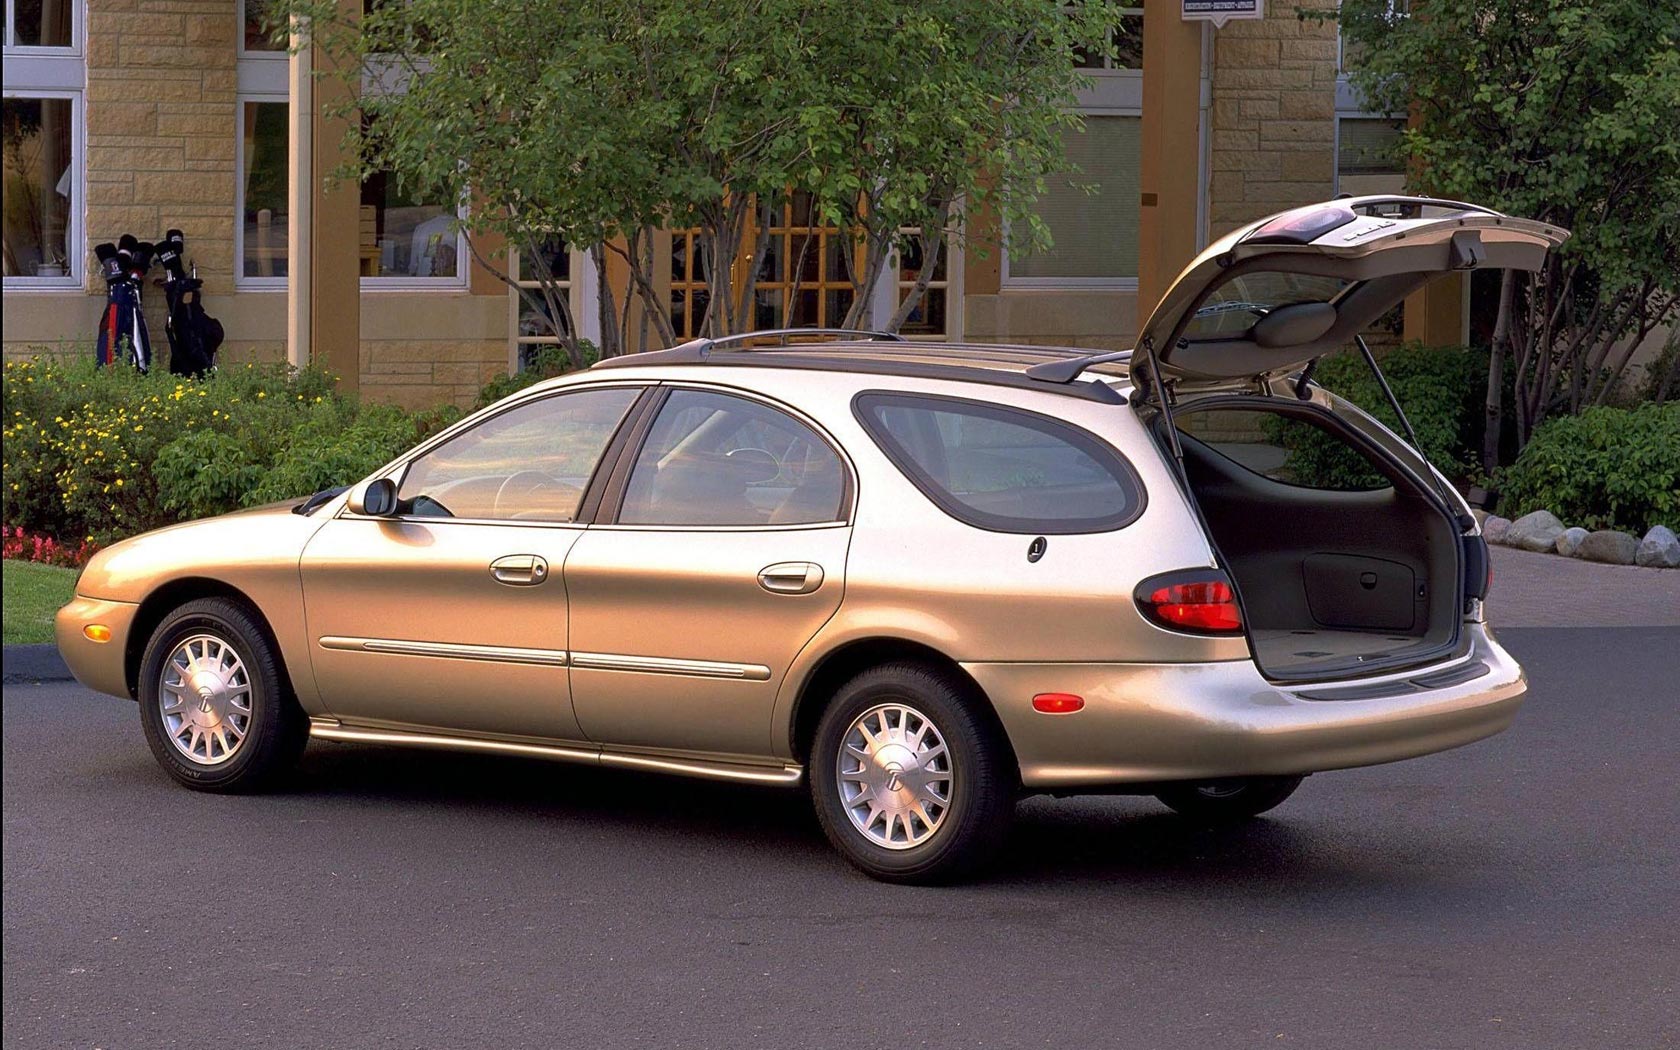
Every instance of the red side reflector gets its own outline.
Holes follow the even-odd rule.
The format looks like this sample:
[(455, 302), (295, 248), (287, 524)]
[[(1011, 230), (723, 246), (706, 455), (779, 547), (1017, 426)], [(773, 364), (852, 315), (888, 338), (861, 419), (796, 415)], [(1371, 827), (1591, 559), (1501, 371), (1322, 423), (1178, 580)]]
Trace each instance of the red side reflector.
[(1222, 574), (1210, 572), (1192, 572), (1143, 583), (1137, 596), (1140, 609), (1163, 626), (1199, 633), (1239, 633), (1243, 627), (1241, 613), (1233, 588)]
[(1083, 709), (1085, 702), (1083, 698), (1077, 695), (1064, 693), (1043, 693), (1033, 696), (1032, 705), (1036, 711), (1049, 714), (1067, 714), (1077, 712)]

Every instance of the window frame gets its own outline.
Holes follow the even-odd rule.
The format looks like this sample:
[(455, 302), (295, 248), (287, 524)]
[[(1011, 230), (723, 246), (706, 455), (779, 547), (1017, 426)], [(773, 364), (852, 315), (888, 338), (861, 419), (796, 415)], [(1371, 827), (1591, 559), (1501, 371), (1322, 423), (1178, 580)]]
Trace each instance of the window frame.
[[(593, 526), (629, 531), (722, 532), (777, 532), (851, 527), (855, 515), (858, 486), (856, 468), (840, 443), (819, 423), (807, 414), (784, 402), (751, 391), (719, 384), (692, 382), (661, 382), (650, 399), (613, 465)], [(620, 520), (630, 476), (660, 414), (674, 392), (695, 391), (736, 397), (780, 413), (805, 426), (837, 457), (843, 469), (839, 517), (831, 521), (806, 523), (721, 525), (717, 524), (647, 524), (625, 523)]]
[(504, 414), (549, 399), (604, 389), (630, 389), (637, 392), (603, 449), (580, 499), (578, 513), (571, 522), (554, 522), (529, 519), (446, 517), (427, 515), (397, 514), (379, 516), (354, 513), (343, 504), (335, 517), (350, 520), (410, 522), (429, 525), (452, 524), (525, 528), (582, 529), (590, 526), (609, 472), (619, 463), (624, 444), (645, 418), (647, 407), (658, 388), (644, 380), (581, 383), (535, 391), (529, 395), (472, 415), (445, 429), (364, 480), (389, 479), (399, 490), (413, 464), (425, 455), (467, 432)]
[(4, 76), (0, 91), (4, 98), (70, 101), (70, 143), (71, 199), (67, 212), (65, 236), (65, 273), (59, 276), (5, 275), (0, 285), (6, 293), (42, 293), (83, 292), (88, 275), (86, 224), (86, 159), (87, 137), (86, 104), (86, 38), (87, 4), (78, 0), (71, 2), (71, 43), (66, 46), (15, 45), (15, 4), (7, 0), (2, 49)]
[[(249, 104), (282, 104), (290, 108), (291, 102), (287, 94), (247, 93), (240, 91), (236, 101), (237, 122), (235, 152), (235, 265), (234, 284), (236, 290), (257, 292), (286, 291), (290, 274), (279, 276), (245, 275), (246, 241), (245, 225), (247, 161), (244, 130), (244, 107)], [(290, 145), (288, 140), (287, 163), (291, 164)]]
[[(941, 394), (882, 389), (861, 390), (851, 401), (854, 418), (895, 468), (936, 507), (958, 522), (983, 531), (1011, 535), (1094, 535), (1119, 531), (1137, 522), (1149, 504), (1149, 493), (1134, 465), (1115, 445), (1091, 431), (1044, 413), (989, 401)], [(870, 408), (881, 402), (930, 402), (938, 404), (960, 406), (976, 415), (1019, 425), (1059, 438), (1088, 455), (1106, 469), (1134, 497), (1124, 512), (1103, 518), (1038, 521), (1030, 522), (974, 509), (942, 488), (877, 421)]]

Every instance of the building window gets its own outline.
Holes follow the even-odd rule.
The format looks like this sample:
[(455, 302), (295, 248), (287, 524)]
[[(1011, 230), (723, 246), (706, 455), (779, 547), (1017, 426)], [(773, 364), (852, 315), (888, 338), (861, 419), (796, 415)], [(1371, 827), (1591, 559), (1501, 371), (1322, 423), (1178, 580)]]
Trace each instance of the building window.
[(1045, 250), (1029, 253), (1011, 252), (1004, 257), (1003, 280), (1008, 286), (1076, 288), (1086, 287), (1135, 288), (1138, 269), (1138, 203), (1140, 195), (1143, 28), (1143, 8), (1127, 8), (1113, 34), (1114, 57), (1076, 54), (1076, 61), (1092, 82), (1078, 93), (1078, 110), (1084, 121), (1084, 130), (1065, 130), (1063, 135), (1068, 172), (1050, 177), (1034, 209), (1050, 231), (1053, 243)]
[(46, 283), (73, 283), (77, 259), (72, 223), (76, 179), (74, 117), (75, 107), (73, 99), (7, 96), (3, 105), (4, 167), (4, 274), (8, 284), (15, 278)]
[(241, 18), (243, 30), (241, 50), (247, 52), (285, 52), (285, 45), (273, 41), (273, 28), (270, 24), (271, 12), (275, 5), (274, 0), (241, 0)]
[[(920, 340), (935, 340), (955, 338), (959, 333), (955, 313), (960, 292), (952, 270), (960, 266), (960, 259), (953, 265), (955, 245), (948, 236), (935, 264), (932, 276), (920, 300), (899, 329), (900, 334)], [(891, 303), (891, 311), (896, 312), (913, 291), (923, 265), (922, 248), (916, 227), (901, 231), (907, 238), (898, 253), (894, 294)]]
[(1336, 192), (1356, 195), (1404, 193), (1406, 181), (1406, 160), (1402, 152), (1402, 138), (1405, 120), (1376, 116), (1342, 116), (1337, 119), (1336, 171)]
[[(762, 329), (841, 326), (855, 299), (848, 266), (861, 266), (862, 249), (855, 238), (843, 234), (838, 227), (821, 223), (810, 195), (800, 191), (781, 205), (776, 225), (770, 226), (765, 258), (758, 268), (753, 294), (751, 327)], [(756, 229), (743, 243), (756, 242)]]
[(362, 181), (359, 230), (362, 278), (369, 281), (394, 285), (464, 284), (465, 262), (457, 209), (425, 201), (408, 191), (394, 174), (375, 173)]
[(1140, 8), (1127, 8), (1122, 11), (1120, 22), (1111, 34), (1110, 41), (1115, 52), (1113, 56), (1095, 55), (1082, 49), (1075, 49), (1075, 66), (1088, 72), (1126, 70), (1133, 71), (1142, 70), (1144, 9)]
[(512, 252), (509, 275), (524, 293), (509, 289), (512, 341), (510, 366), (515, 369), (527, 368), (542, 347), (559, 345), (556, 327), (547, 317), (548, 309), (537, 275), (546, 264), (560, 293), (565, 296), (575, 325), (581, 335), (588, 327), (578, 279), (588, 262), (583, 255), (572, 250), (562, 237), (554, 236), (546, 239), (533, 250)]
[(238, 146), (239, 229), (240, 285), (252, 287), (272, 286), (283, 287), (288, 270), (287, 238), (288, 232), (289, 105), (283, 101), (244, 101), (241, 105), (241, 133)]
[(66, 49), (75, 48), (77, 10), (81, 5), (73, 0), (8, 0), (6, 7), (7, 21), (4, 45), (9, 50), (16, 48)]
[(80, 287), (84, 267), (83, 206), (84, 87), (86, 78), (82, 47), (81, 4), (70, 0), (7, 0), (4, 39), (3, 164), (0, 169), (3, 185), (4, 284), (8, 290)]
[(1135, 282), (1138, 269), (1141, 119), (1135, 116), (1086, 115), (1084, 130), (1064, 132), (1066, 154), (1073, 172), (1050, 179), (1034, 208), (1054, 239), (1049, 248), (1028, 254), (1009, 253), (1006, 277), (1011, 284), (1055, 286), (1112, 286)]

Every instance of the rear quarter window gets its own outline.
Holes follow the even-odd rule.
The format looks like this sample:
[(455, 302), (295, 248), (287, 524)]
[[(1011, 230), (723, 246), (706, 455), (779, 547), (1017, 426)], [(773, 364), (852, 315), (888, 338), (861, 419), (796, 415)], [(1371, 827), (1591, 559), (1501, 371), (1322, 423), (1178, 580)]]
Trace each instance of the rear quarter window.
[(1110, 445), (1086, 431), (1041, 414), (966, 399), (867, 391), (853, 401), (856, 417), (890, 460), (937, 506), (962, 522), (991, 531), (1030, 534), (1063, 534), (1108, 531), (1128, 525), (1143, 511), (1143, 489), (1130, 465)]

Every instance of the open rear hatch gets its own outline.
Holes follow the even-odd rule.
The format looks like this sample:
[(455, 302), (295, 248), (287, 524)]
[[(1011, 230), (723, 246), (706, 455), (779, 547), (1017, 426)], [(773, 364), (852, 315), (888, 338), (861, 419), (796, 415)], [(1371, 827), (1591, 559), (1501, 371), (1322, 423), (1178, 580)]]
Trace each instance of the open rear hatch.
[[(1312, 362), (1327, 353), (1356, 344), (1385, 391), (1389, 389), (1360, 334), (1410, 294), (1444, 273), (1488, 268), (1537, 270), (1568, 231), (1471, 205), (1428, 198), (1380, 196), (1344, 199), (1285, 212), (1239, 229), (1213, 244), (1186, 267), (1145, 322), (1129, 365), (1137, 407), (1175, 460), (1181, 480), (1238, 594), (1246, 630), (1262, 671), (1278, 680), (1318, 680), (1364, 676), (1427, 664), (1460, 651), (1463, 614), (1485, 588), (1486, 550), (1462, 500), (1409, 443), (1361, 411), (1309, 384)], [(1333, 491), (1302, 484), (1263, 445), (1284, 426), (1310, 426), (1370, 464), (1374, 484), (1359, 491)], [(1072, 382), (1085, 367), (1120, 354), (1037, 365), (1028, 373), (1047, 382)]]

